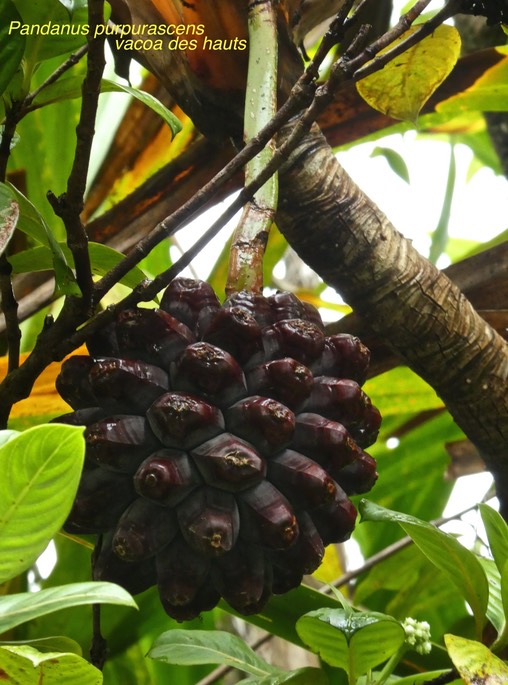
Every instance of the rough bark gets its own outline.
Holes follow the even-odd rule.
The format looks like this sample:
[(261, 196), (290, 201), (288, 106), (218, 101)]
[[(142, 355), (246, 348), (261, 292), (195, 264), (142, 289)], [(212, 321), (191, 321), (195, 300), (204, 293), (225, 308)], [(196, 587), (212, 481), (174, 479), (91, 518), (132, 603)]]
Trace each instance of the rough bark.
[(496, 477), (499, 494), (506, 500), (508, 493), (508, 345), (480, 316), (458, 288), (444, 275), (414, 249), (410, 241), (401, 236), (375, 204), (358, 188), (341, 167), (319, 130), (315, 128), (290, 157), (280, 176), (281, 197), (277, 219), (278, 225), (292, 246), (325, 281), (339, 291), (368, 325), (394, 349), (411, 368), (435, 388), (457, 423), (479, 449), (488, 467)]

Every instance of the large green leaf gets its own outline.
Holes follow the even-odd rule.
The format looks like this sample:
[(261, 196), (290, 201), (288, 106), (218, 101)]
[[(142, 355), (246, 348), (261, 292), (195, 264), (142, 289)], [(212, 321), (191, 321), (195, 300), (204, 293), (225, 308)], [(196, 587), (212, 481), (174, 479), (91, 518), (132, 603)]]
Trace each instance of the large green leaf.
[(19, 646), (26, 645), (34, 648), (41, 652), (59, 652), (72, 653), (82, 657), (83, 651), (80, 646), (76, 641), (64, 636), (52, 636), (50, 637), (37, 639), (29, 641), (15, 641), (2, 641), (1, 645), (8, 645)]
[(16, 8), (11, 0), (0, 0), (0, 15), (1, 19), (0, 26), (0, 96), (4, 93), (17, 70), (21, 62), (25, 47), (25, 37), (16, 32), (11, 35), (11, 25), (21, 22), (21, 18)]
[(75, 583), (58, 587), (43, 589), (36, 593), (22, 593), (0, 597), (0, 634), (27, 621), (35, 619), (61, 609), (84, 605), (105, 603), (133, 607), (137, 606), (131, 595), (122, 588), (112, 583), (104, 582), (89, 582), (85, 583)]
[(373, 612), (359, 612), (346, 609), (321, 609), (309, 613), (299, 619), (296, 626), (298, 633), (303, 641), (325, 661), (332, 666), (338, 667), (348, 672), (351, 683), (358, 677), (385, 661), (401, 647), (405, 640), (405, 633), (403, 625), (390, 616)]
[(224, 631), (190, 631), (177, 629), (165, 632), (157, 639), (147, 655), (151, 658), (174, 664), (186, 665), (207, 664), (213, 663), (230, 666), (256, 676), (265, 676), (279, 673), (279, 670), (266, 662), (253, 651), (240, 637)]
[(84, 457), (85, 445), (83, 437), (83, 428), (54, 424), (32, 428), (10, 440), (0, 448), (0, 472), (2, 476), (0, 483), (0, 583), (17, 575), (32, 564), (64, 522), (71, 508), (78, 485)]
[(453, 635), (445, 635), (445, 643), (451, 658), (464, 683), (468, 685), (505, 685), (508, 681), (508, 666), (491, 652), (486, 646), (478, 642)]
[(60, 685), (67, 683), (74, 685), (100, 685), (103, 681), (101, 672), (82, 658), (76, 655), (56, 652), (42, 653), (30, 646), (1, 646), (0, 651), (0, 670), (3, 679), (11, 685)]
[(59, 0), (39, 0), (31, 2), (24, 0), (13, 0), (23, 22), (18, 31), (26, 34), (26, 59), (29, 64), (30, 72), (41, 61), (73, 51), (85, 43), (89, 28), (87, 23), (88, 19), (88, 13), (86, 5), (77, 6), (71, 16), (68, 11)]
[(426, 556), (449, 577), (450, 581), (454, 583), (470, 606), (475, 618), (477, 633), (481, 634), (482, 627), (485, 623), (488, 604), (489, 588), (486, 574), (475, 554), (468, 550), (459, 543), (456, 538), (440, 530), (433, 525), (409, 515), (386, 509), (366, 500), (362, 500), (360, 506), (361, 520), (397, 522)]
[(493, 558), (500, 573), (502, 572), (508, 559), (508, 525), (501, 515), (491, 507), (485, 504), (480, 504), (479, 509), (486, 532)]
[[(168, 125), (175, 136), (182, 128), (181, 121), (169, 110), (154, 96), (144, 91), (124, 85), (120, 83), (106, 79), (103, 79), (101, 83), (101, 92), (123, 92), (137, 99), (147, 106), (160, 116)], [(65, 100), (81, 97), (82, 89), (82, 78), (78, 76), (68, 76), (70, 77), (60, 79), (46, 88), (43, 89), (35, 99), (33, 103), (35, 107), (41, 107)]]
[[(53, 269), (53, 256), (49, 248), (45, 246), (40, 246), (28, 249), (13, 255), (9, 259), (14, 272), (19, 273), (48, 270)], [(93, 275), (103, 276), (124, 258), (123, 254), (108, 246), (99, 243), (89, 242), (88, 247)], [(146, 274), (138, 267), (134, 267), (121, 279), (120, 283), (134, 289), (140, 282), (146, 278)], [(65, 243), (61, 242), (59, 245), (68, 263), (73, 265), (73, 255)]]

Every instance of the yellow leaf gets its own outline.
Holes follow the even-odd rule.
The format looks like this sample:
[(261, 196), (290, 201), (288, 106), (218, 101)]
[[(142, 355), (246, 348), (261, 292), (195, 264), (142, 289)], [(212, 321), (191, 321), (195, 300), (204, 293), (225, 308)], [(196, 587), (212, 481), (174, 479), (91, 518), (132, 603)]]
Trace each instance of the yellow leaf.
[[(29, 397), (16, 403), (13, 408), (9, 419), (25, 419), (30, 418), (34, 419), (39, 416), (45, 418), (49, 415), (57, 416), (72, 411), (68, 404), (61, 398), (55, 388), (55, 380), (60, 371), (62, 362), (54, 362), (45, 369), (36, 381)], [(0, 377), (4, 378), (7, 373), (8, 363), (7, 357), (0, 357)], [(84, 346), (81, 347), (72, 354), (89, 354)], [(20, 364), (27, 358), (28, 354), (21, 355)]]
[(444, 638), (449, 654), (462, 679), (466, 685), (504, 685), (508, 682), (508, 668), (504, 662), (493, 654), (488, 648), (481, 643), (456, 636), (447, 633)]
[(338, 550), (335, 545), (330, 545), (325, 549), (325, 553), (321, 564), (317, 570), (313, 573), (313, 577), (324, 583), (332, 583), (340, 577), (344, 572)]
[[(461, 42), (457, 31), (453, 26), (441, 25), (429, 36), (423, 39), (387, 64), (382, 70), (364, 78), (357, 85), (358, 91), (370, 106), (383, 113), (396, 119), (415, 122), (422, 107), (452, 70), (459, 57)], [(388, 47), (381, 54), (392, 48), (416, 31), (419, 27), (413, 27)]]

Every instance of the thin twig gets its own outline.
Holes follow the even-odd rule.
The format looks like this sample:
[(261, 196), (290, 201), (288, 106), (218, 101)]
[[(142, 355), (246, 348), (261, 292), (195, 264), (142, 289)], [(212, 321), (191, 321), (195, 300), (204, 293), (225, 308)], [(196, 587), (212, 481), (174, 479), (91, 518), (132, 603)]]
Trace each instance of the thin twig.
[[(18, 308), (18, 303), (15, 297), (12, 286), (12, 267), (4, 253), (0, 257), (0, 286), (1, 302), (6, 324), (6, 333), (8, 348), (8, 374), (19, 367), (21, 332), (17, 316)], [(5, 429), (5, 423), (0, 420), (0, 427)]]
[(67, 234), (67, 244), (73, 256), (77, 282), (82, 294), (84, 310), (90, 310), (91, 306), (93, 284), (87, 237), (80, 215), (84, 205), (84, 197), (93, 141), (95, 133), (95, 122), (100, 92), (101, 80), (105, 65), (104, 47), (105, 37), (96, 37), (96, 26), (104, 24), (104, 0), (90, 0), (88, 7), (88, 21), (90, 28), (88, 40), (88, 55), (87, 70), (82, 89), (82, 102), (79, 122), (76, 130), (77, 138), (76, 151), (65, 194), (57, 198), (50, 192), (48, 198), (55, 212), (64, 222)]
[(40, 86), (26, 96), (22, 103), (21, 110), (21, 116), (24, 116), (28, 113), (35, 110), (36, 106), (32, 107), (32, 104), (36, 98), (43, 90), (57, 81), (60, 77), (81, 60), (88, 50), (88, 43), (69, 56)]

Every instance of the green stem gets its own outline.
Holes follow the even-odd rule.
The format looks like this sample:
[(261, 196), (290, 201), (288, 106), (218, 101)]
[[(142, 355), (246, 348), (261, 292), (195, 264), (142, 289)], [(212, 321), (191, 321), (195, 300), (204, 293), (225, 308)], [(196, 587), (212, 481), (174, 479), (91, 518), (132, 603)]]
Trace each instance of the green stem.
[(405, 642), (397, 651), (386, 663), (381, 672), (376, 682), (376, 685), (383, 685), (386, 681), (392, 674), (395, 669), (408, 649), (407, 645)]
[[(274, 116), (277, 106), (277, 64), (278, 50), (276, 16), (272, 0), (262, 2), (252, 2), (249, 6), (248, 22), (249, 34), (249, 60), (244, 117), (244, 137), (246, 142), (253, 138)], [(261, 291), (263, 283), (263, 258), (269, 231), (277, 206), (278, 183), (276, 173), (255, 193), (253, 198), (245, 207), (233, 237), (226, 293), (240, 290)], [(259, 154), (254, 157), (245, 167), (245, 184), (251, 182), (266, 166), (272, 160), (276, 142), (272, 139)]]

